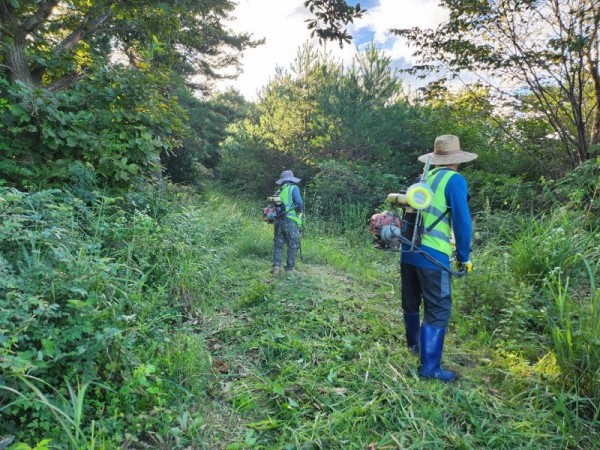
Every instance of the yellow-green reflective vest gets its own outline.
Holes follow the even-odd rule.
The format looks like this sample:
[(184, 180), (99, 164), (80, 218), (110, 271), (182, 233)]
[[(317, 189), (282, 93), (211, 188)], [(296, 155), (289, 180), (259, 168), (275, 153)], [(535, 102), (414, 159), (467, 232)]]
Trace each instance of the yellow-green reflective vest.
[(301, 226), (301, 220), (298, 216), (296, 211), (292, 193), (292, 190), (297, 186), (290, 184), (286, 184), (281, 191), (279, 195), (282, 200), (284, 204), (286, 213), (285, 217), (286, 217), (294, 221), (299, 226)]
[(445, 196), (445, 189), (448, 182), (452, 176), (456, 174), (454, 170), (436, 168), (429, 172), (427, 182), (433, 192), (433, 197), (431, 205), (423, 211), (423, 233), (421, 243), (424, 245), (451, 256), (452, 250), (450, 242), (451, 230), (450, 214), (445, 214), (448, 208)]

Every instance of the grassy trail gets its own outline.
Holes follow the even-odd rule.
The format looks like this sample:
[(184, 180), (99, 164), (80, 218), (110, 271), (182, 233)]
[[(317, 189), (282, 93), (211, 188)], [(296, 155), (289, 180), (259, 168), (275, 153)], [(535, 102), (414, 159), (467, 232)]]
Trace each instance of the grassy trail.
[[(347, 207), (333, 225), (309, 220), (303, 239), (303, 256), (293, 277), (270, 275), (274, 229), (260, 218), (260, 207), (217, 195), (202, 199), (178, 190), (159, 193), (147, 210), (128, 214), (105, 198), (96, 210), (76, 209), (53, 192), (5, 194), (4, 249), (19, 272), (1, 260), (0, 294), (10, 301), (0, 302), (6, 328), (19, 336), (18, 353), (4, 343), (1, 361), (9, 384), (0, 413), (0, 432), (30, 443), (52, 441), (50, 448), (125, 449), (316, 449), (595, 449), (600, 441), (597, 338), (599, 329), (597, 278), (597, 238), (591, 233), (582, 233), (574, 250), (589, 256), (589, 261), (569, 252), (575, 232), (557, 240), (555, 230), (569, 230), (566, 218), (536, 226), (509, 247), (491, 241), (474, 249), (475, 270), (467, 277), (454, 280), (454, 304), (443, 357), (444, 366), (457, 369), (463, 377), (450, 385), (417, 377), (418, 358), (406, 349), (398, 283), (398, 254), (374, 250), (364, 226), (364, 211)], [(540, 275), (562, 264), (583, 289), (566, 290), (561, 283), (542, 285)], [(46, 299), (53, 299), (61, 315), (40, 318), (36, 325), (23, 329), (12, 325), (30, 321), (48, 308)], [(91, 379), (67, 378), (64, 372), (88, 369)], [(38, 387), (20, 374), (20, 366), (32, 371)], [(513, 274), (519, 266), (523, 275), (537, 274), (531, 284)]]
[(468, 318), (461, 317), (456, 306), (444, 353), (444, 364), (459, 370), (463, 378), (452, 384), (420, 380), (416, 375), (418, 359), (405, 348), (397, 279), (397, 255), (373, 250), (365, 237), (328, 238), (309, 228), (303, 239), (303, 261), (298, 262), (296, 275), (274, 277), (269, 273), (272, 248), (272, 227), (258, 222), (255, 212), (235, 212), (227, 225), (235, 225), (236, 233), (222, 240), (220, 264), (221, 287), (202, 313), (200, 332), (210, 353), (212, 373), (206, 408), (206, 422), (201, 435), (208, 448), (371, 449), (420, 448), (593, 448), (598, 429), (590, 436), (577, 435), (587, 427), (571, 425), (565, 399), (547, 387), (528, 365), (499, 356), (503, 352), (477, 341), (476, 330), (469, 329)]

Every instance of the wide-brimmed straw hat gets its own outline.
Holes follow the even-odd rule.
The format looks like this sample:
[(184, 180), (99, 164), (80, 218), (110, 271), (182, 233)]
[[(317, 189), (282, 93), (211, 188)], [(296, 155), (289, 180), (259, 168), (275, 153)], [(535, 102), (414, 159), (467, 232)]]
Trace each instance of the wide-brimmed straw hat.
[(275, 183), (279, 185), (287, 181), (294, 182), (292, 183), (297, 183), (301, 181), (299, 178), (294, 177), (293, 172), (294, 171), (288, 170), (287, 171), (283, 171), (280, 176), (279, 180), (275, 181), (277, 182)]
[(425, 163), (431, 155), (431, 165), (441, 165), (465, 163), (473, 160), (477, 158), (477, 154), (464, 151), (460, 149), (459, 137), (453, 135), (441, 135), (436, 138), (434, 145), (434, 151), (426, 154), (419, 157), (418, 160)]

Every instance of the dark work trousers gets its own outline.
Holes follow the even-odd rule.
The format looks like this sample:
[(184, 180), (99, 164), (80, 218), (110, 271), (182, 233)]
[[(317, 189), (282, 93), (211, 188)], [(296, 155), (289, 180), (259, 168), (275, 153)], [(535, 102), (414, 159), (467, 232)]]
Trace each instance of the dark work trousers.
[(297, 223), (287, 217), (283, 220), (279, 220), (274, 223), (274, 243), (273, 266), (281, 267), (283, 259), (283, 251), (284, 245), (287, 245), (287, 264), (285, 268), (288, 271), (294, 270), (295, 264), (295, 258), (297, 251), (300, 246), (300, 233)]
[(424, 318), (423, 323), (441, 328), (446, 328), (450, 318), (452, 305), (451, 292), (451, 276), (446, 270), (426, 269), (408, 264), (400, 264), (402, 307), (404, 313), (418, 313), (422, 300), (424, 304)]

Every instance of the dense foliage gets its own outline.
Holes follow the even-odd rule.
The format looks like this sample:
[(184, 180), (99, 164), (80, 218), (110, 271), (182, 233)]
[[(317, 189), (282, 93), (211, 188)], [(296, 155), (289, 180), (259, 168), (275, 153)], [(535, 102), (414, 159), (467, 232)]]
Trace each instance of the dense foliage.
[[(312, 445), (363, 448), (370, 443), (418, 445), (425, 431), (437, 446), (455, 445), (458, 439), (478, 448), (500, 440), (506, 446), (522, 447), (533, 439), (551, 446), (591, 447), (597, 439), (599, 354), (596, 336), (600, 326), (596, 232), (574, 210), (561, 208), (531, 221), (489, 210), (477, 217), (476, 271), (455, 286), (457, 302), (448, 343), (447, 364), (459, 366), (464, 378), (454, 386), (423, 382), (414, 375), (416, 361), (404, 347), (397, 292), (396, 255), (374, 251), (368, 243), (360, 217), (366, 212), (348, 206), (336, 229), (317, 219), (318, 205), (308, 205), (313, 218), (303, 242), (304, 257), (297, 278), (272, 280), (268, 275), (272, 228), (259, 222), (256, 204), (242, 205), (237, 197), (202, 201), (180, 189), (148, 187), (121, 199), (97, 194), (92, 206), (87, 206), (70, 190), (27, 193), (5, 188), (1, 190), (0, 298), (1, 432), (33, 445), (45, 439), (56, 448), (244, 448)], [(514, 418), (531, 423), (527, 430), (512, 432)], [(425, 421), (419, 430), (409, 425), (415, 420)]]
[[(349, 68), (309, 43), (301, 47), (292, 66), (277, 71), (256, 102), (248, 102), (235, 91), (209, 95), (211, 82), (237, 66), (238, 51), (258, 43), (223, 27), (234, 5), (226, 0), (142, 1), (0, 0), (0, 448), (22, 449), (205, 448), (385, 448), (396, 447), (469, 448), (592, 448), (600, 438), (600, 321), (598, 228), (600, 209), (600, 167), (596, 143), (598, 16), (595, 2), (442, 2), (452, 8), (449, 22), (435, 32), (403, 31), (407, 38), (431, 37), (419, 47), (425, 63), (452, 62), (456, 69), (492, 67), (509, 74), (523, 64), (550, 75), (518, 94), (518, 103), (500, 103), (490, 85), (471, 85), (451, 90), (441, 81), (414, 93), (404, 87), (391, 59), (373, 45), (360, 51)], [(416, 157), (430, 151), (436, 135), (458, 134), (462, 148), (480, 156), (461, 170), (469, 181), (474, 225), (473, 250), (474, 272), (454, 284), (455, 303), (445, 358), (465, 375), (455, 386), (422, 382), (415, 373), (416, 362), (403, 346), (396, 253), (373, 251), (364, 228), (370, 213), (386, 208), (386, 194), (406, 189), (423, 168)], [(305, 207), (304, 257), (295, 278), (269, 278), (272, 229), (259, 218), (260, 200), (273, 193), (279, 172), (291, 169), (300, 178)], [(323, 40), (349, 41), (346, 26), (364, 10), (337, 0), (304, 1), (314, 17), (308, 28)], [(522, 19), (543, 13), (547, 23), (559, 22), (564, 38), (512, 55), (500, 39), (486, 47), (487, 38), (515, 26), (512, 45), (525, 38)]]
[(125, 187), (141, 176), (159, 171), (159, 153), (177, 147), (184, 127), (184, 112), (174, 97), (160, 93), (166, 84), (164, 79), (135, 69), (115, 68), (110, 70), (101, 70), (83, 82), (78, 83), (70, 90), (56, 93), (46, 90), (32, 90), (22, 84), (10, 85), (0, 82), (0, 88), (6, 101), (0, 114), (2, 118), (0, 146), (0, 173), (4, 179), (14, 185), (29, 186), (44, 186), (67, 179), (69, 166), (76, 161), (89, 165), (105, 180), (116, 186)]
[(450, 0), (439, 3), (449, 11), (449, 18), (434, 30), (416, 28), (391, 31), (405, 38), (415, 47), (415, 55), (420, 59), (419, 64), (407, 70), (413, 73), (441, 73), (443, 77), (458, 77), (467, 70), (496, 90), (499, 97), (517, 99), (518, 109), (523, 101), (523, 112), (543, 117), (546, 124), (551, 127), (560, 141), (560, 146), (564, 151), (561, 165), (573, 168), (584, 161), (593, 158), (600, 142), (600, 6), (593, 0), (528, 1), (510, 0), (497, 2)]
[[(140, 178), (159, 173), (161, 155), (176, 153), (186, 138), (183, 153), (189, 156), (189, 128), (198, 129), (194, 103), (179, 100), (174, 94), (177, 87), (185, 99), (191, 96), (188, 87), (193, 79), (194, 88), (207, 88), (215, 78), (226, 76), (222, 70), (236, 68), (239, 51), (256, 44), (247, 36), (234, 34), (223, 27), (222, 22), (229, 17), (234, 5), (226, 0), (210, 2), (189, 1), (169, 3), (155, 1), (131, 2), (89, 2), (44, 0), (0, 2), (2, 37), (0, 41), (0, 131), (0, 176), (17, 186), (44, 186), (64, 178), (69, 165), (76, 161), (91, 165), (105, 183), (123, 188)], [(209, 104), (203, 107), (210, 112), (217, 109)], [(213, 148), (219, 140), (208, 139)], [(187, 159), (197, 160), (201, 155), (193, 155)], [(198, 168), (196, 176), (205, 174)]]

